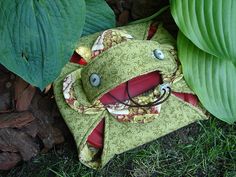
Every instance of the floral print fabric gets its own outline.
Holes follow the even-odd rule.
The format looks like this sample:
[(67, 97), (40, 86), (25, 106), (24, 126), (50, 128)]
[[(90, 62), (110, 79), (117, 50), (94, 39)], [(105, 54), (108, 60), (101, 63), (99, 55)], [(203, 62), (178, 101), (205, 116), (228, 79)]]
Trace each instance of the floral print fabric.
[[(64, 79), (63, 86), (63, 91), (64, 97), (66, 101), (70, 106), (72, 108), (76, 110), (81, 113), (87, 114), (91, 113), (95, 113), (99, 111), (103, 111), (105, 109), (112, 115), (120, 122), (144, 123), (153, 121), (156, 116), (152, 116), (153, 114), (158, 115), (161, 109), (161, 105), (157, 105), (149, 107), (132, 107), (119, 103), (104, 105), (98, 100), (93, 103), (92, 105), (88, 106), (77, 103), (80, 98), (75, 96), (74, 89), (73, 85), (76, 80), (81, 79), (76, 77), (76, 72), (70, 74)], [(117, 44), (133, 39), (134, 38), (125, 31), (119, 30), (106, 30), (97, 38), (92, 48), (93, 58), (100, 54), (109, 48), (113, 47)], [(158, 87), (153, 89), (148, 93), (144, 93), (134, 98), (133, 99), (137, 102), (141, 104), (141, 105), (156, 101), (158, 96)], [(134, 105), (134, 103), (129, 100), (125, 100), (124, 102), (129, 105)]]
[[(75, 91), (75, 87), (74, 89), (73, 85), (78, 78), (78, 72), (80, 71), (75, 71), (70, 74), (66, 76), (63, 82), (63, 94), (66, 102), (70, 107), (83, 114), (95, 114), (98, 112), (106, 110), (120, 122), (144, 123), (150, 122), (154, 120), (157, 115), (160, 113), (161, 109), (161, 105), (157, 105), (149, 107), (132, 107), (119, 103), (104, 105), (98, 100), (93, 104), (89, 106), (83, 105), (78, 102), (80, 98), (76, 96)], [(157, 97), (161, 96), (160, 95), (159, 91), (159, 87), (156, 87), (156, 88), (142, 94), (133, 98), (133, 100), (143, 105), (152, 102), (156, 101)], [(131, 105), (135, 105), (130, 100), (126, 100), (125, 103)]]

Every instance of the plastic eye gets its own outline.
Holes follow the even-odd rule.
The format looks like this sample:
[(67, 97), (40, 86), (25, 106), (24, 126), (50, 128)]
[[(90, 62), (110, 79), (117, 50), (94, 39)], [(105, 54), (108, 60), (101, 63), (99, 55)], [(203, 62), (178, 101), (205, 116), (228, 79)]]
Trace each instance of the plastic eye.
[(100, 85), (101, 81), (101, 79), (99, 75), (95, 73), (94, 73), (92, 74), (91, 74), (89, 79), (90, 83), (93, 87), (96, 87)]
[(162, 51), (157, 49), (156, 48), (153, 52), (155, 57), (160, 60), (163, 60), (165, 57)]
[(166, 91), (170, 91), (171, 90), (170, 87), (171, 87), (169, 83), (164, 83), (160, 85), (160, 90), (161, 94), (164, 90)]

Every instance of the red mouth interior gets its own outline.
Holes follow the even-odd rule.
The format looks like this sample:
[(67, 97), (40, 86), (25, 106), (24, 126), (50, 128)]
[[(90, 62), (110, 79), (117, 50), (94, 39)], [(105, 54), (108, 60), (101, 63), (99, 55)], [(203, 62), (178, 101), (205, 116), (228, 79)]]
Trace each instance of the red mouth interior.
[[(155, 87), (159, 84), (162, 83), (162, 79), (160, 75), (156, 70), (155, 72), (153, 72), (139, 76), (130, 80), (129, 81), (129, 92), (131, 97), (134, 97), (151, 89)], [(113, 99), (110, 95), (112, 95), (121, 101), (124, 101), (128, 99), (129, 98), (127, 92), (126, 87), (126, 83), (123, 83), (121, 84), (109, 92), (109, 94), (106, 94), (101, 97), (100, 100), (104, 105), (116, 103), (117, 101)]]
[[(129, 81), (129, 90), (131, 97), (134, 97), (144, 92), (149, 90), (162, 83), (161, 75), (157, 72), (152, 72), (147, 74), (134, 78)], [(105, 123), (104, 119), (103, 119), (88, 137), (87, 142), (91, 145), (96, 148), (103, 148), (104, 130)], [(128, 97), (125, 86), (125, 82), (109, 92), (111, 94), (121, 101), (128, 99)], [(175, 96), (181, 99), (186, 102), (187, 102), (195, 106), (198, 104), (198, 99), (195, 95), (191, 94), (183, 93), (172, 92)], [(113, 103), (117, 102), (108, 94), (105, 94), (100, 100), (104, 105)]]

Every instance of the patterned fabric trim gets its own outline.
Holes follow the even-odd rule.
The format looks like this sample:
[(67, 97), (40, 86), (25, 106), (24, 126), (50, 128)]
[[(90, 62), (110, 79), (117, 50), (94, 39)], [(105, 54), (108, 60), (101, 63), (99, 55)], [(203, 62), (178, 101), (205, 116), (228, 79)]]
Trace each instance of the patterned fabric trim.
[[(84, 105), (77, 101), (81, 99), (80, 97), (76, 95), (75, 90), (76, 90), (74, 86), (75, 81), (81, 79), (79, 78), (80, 74), (80, 70), (78, 70), (73, 72), (66, 76), (63, 82), (63, 93), (66, 103), (73, 109), (83, 114), (95, 114), (102, 111), (106, 110), (115, 118), (120, 122), (142, 123), (146, 123), (151, 122), (157, 117), (161, 110), (161, 105), (156, 105), (156, 106), (140, 108), (138, 107), (130, 107), (119, 103), (113, 104), (104, 105), (98, 100), (93, 104), (89, 106)], [(133, 100), (141, 104), (147, 104), (147, 103), (156, 101), (156, 98), (160, 95), (159, 88), (159, 87), (154, 88), (156, 89), (151, 90), (133, 98)], [(134, 105), (130, 100), (126, 100), (125, 103), (132, 105)]]

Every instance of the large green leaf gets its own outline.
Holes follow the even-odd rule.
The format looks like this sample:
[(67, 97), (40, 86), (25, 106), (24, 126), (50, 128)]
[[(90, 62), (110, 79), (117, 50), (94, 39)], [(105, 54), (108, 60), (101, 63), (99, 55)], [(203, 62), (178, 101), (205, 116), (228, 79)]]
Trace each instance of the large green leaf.
[(115, 27), (116, 22), (114, 13), (110, 7), (109, 7), (105, 1), (106, 0), (85, 0), (86, 4), (86, 16), (85, 25), (83, 31), (83, 35), (87, 35), (92, 34), (96, 32), (102, 31), (110, 28)]
[(42, 89), (56, 78), (60, 72), (61, 69), (68, 60), (70, 56), (73, 52), (74, 44), (79, 38), (81, 34), (85, 19), (85, 4), (84, 0), (6, 0), (0, 0), (0, 63), (2, 64), (25, 80), (33, 85), (41, 88)]
[(186, 80), (189, 85), (198, 96), (200, 100), (207, 110), (220, 119), (229, 123), (233, 123), (236, 119), (236, 68), (234, 64), (229, 60), (225, 60), (218, 58), (203, 51), (198, 48), (180, 32), (177, 40), (178, 50), (178, 54), (183, 67), (184, 76)]
[(217, 57), (231, 60), (236, 65), (236, 0), (171, 0), (171, 12), (178, 26), (183, 33), (197, 46), (201, 49)]

